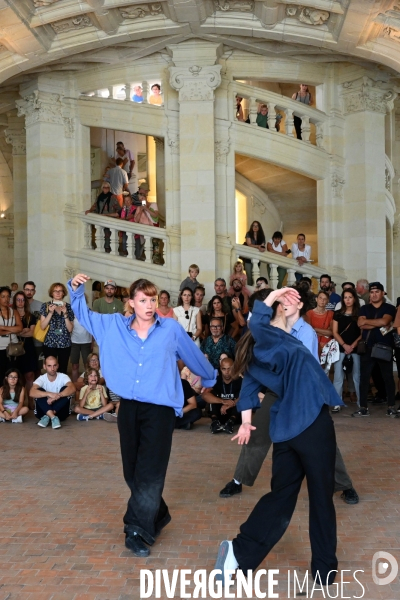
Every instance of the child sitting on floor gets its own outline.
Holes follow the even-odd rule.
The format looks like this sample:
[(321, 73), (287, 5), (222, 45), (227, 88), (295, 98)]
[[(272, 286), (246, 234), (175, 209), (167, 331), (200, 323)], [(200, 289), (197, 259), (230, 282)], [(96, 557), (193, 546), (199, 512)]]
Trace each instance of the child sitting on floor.
[(22, 416), (27, 414), (29, 409), (24, 406), (25, 392), (21, 373), (17, 370), (10, 369), (6, 373), (3, 383), (3, 385), (0, 389), (0, 422), (10, 421), (14, 423), (22, 423)]
[(109, 401), (105, 387), (99, 384), (100, 375), (96, 369), (90, 369), (87, 373), (88, 386), (87, 384), (80, 390), (79, 405), (74, 408), (76, 414), (77, 412), (77, 421), (87, 421), (95, 418), (100, 419), (104, 418), (104, 413), (111, 412), (113, 409), (113, 403)]

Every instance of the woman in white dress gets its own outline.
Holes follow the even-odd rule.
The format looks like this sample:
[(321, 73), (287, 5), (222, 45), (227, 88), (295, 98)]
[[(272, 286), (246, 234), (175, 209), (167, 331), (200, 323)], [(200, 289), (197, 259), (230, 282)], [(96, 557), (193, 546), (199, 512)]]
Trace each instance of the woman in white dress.
[(202, 332), (202, 328), (201, 313), (199, 308), (194, 306), (194, 296), (192, 290), (186, 286), (180, 293), (178, 300), (178, 305), (173, 310), (175, 319), (179, 322), (198, 347), (200, 346), (200, 341), (199, 337)]

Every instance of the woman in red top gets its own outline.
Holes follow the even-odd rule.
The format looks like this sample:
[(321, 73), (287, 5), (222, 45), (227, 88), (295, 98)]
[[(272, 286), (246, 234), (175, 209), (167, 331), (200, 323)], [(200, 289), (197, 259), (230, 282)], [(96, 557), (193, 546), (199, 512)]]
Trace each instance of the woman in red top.
[(308, 310), (304, 318), (307, 322), (313, 327), (317, 334), (318, 338), (318, 351), (320, 356), (323, 347), (333, 336), (332, 327), (332, 323), (334, 312), (325, 308), (329, 301), (329, 294), (326, 292), (321, 290), (317, 296), (317, 305), (314, 309)]
[(168, 291), (162, 290), (159, 295), (158, 303), (158, 307), (156, 308), (156, 312), (160, 317), (165, 318), (174, 318), (173, 308), (169, 306), (170, 299), (170, 295)]

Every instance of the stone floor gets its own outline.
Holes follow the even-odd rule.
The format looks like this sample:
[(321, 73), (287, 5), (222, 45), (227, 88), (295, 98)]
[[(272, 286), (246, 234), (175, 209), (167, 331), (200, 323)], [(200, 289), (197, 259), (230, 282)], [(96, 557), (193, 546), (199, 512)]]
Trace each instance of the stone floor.
[[(260, 496), (269, 489), (270, 458), (266, 461), (256, 485), (231, 499), (219, 499), (218, 492), (231, 477), (238, 454), (238, 446), (225, 434), (211, 436), (206, 420), (202, 420), (192, 431), (176, 431), (173, 448), (164, 495), (174, 519), (156, 542), (149, 559), (136, 559), (125, 549), (121, 520), (127, 498), (127, 489), (122, 477), (116, 425), (100, 421), (86, 423), (70, 418), (60, 430), (40, 429), (31, 414), (23, 425), (0, 423), (1, 485), (0, 551), (1, 555), (0, 600), (140, 600), (139, 583), (140, 569), (212, 569), (219, 543), (224, 538), (232, 538)], [(373, 585), (371, 574), (372, 555), (379, 550), (387, 551), (400, 561), (400, 533), (399, 500), (400, 487), (399, 448), (400, 419), (386, 419), (384, 407), (373, 407), (371, 419), (353, 419), (349, 416), (355, 405), (350, 406), (334, 417), (339, 445), (361, 500), (357, 506), (347, 506), (336, 494), (339, 569), (349, 569), (342, 579), (354, 582), (339, 588), (338, 598), (361, 597), (372, 600), (400, 598), (400, 583), (397, 577), (391, 585)], [(302, 579), (310, 559), (307, 492), (304, 485), (295, 513), (288, 530), (261, 568), (279, 569), (278, 598), (295, 597), (287, 592), (287, 572), (295, 570)], [(353, 581), (352, 572), (357, 569), (365, 570), (357, 575), (365, 590)], [(323, 598), (321, 591), (312, 594), (307, 597)], [(261, 588), (266, 589), (266, 578), (261, 578)], [(175, 598), (183, 598), (178, 586)], [(161, 598), (167, 597), (162, 586)]]

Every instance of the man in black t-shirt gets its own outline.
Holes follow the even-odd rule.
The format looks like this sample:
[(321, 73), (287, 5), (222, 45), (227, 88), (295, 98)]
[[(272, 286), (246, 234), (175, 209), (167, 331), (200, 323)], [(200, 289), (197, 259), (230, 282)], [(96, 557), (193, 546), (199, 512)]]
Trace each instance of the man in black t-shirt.
[(211, 416), (212, 422), (210, 428), (213, 434), (224, 431), (225, 433), (232, 434), (234, 425), (240, 422), (240, 415), (236, 409), (236, 404), (239, 398), (242, 381), (241, 377), (233, 381), (231, 373), (233, 364), (233, 360), (229, 358), (224, 358), (220, 364), (220, 369), (221, 373), (218, 377), (216, 383), (210, 392), (205, 392), (202, 397), (205, 401), (211, 405)]
[[(393, 360), (391, 351), (393, 346), (392, 333), (387, 333), (387, 329), (395, 318), (396, 310), (394, 306), (384, 302), (384, 286), (379, 282), (369, 283), (370, 303), (360, 308), (358, 325), (362, 331), (362, 337), (366, 344), (366, 352), (360, 356), (360, 409), (354, 413), (352, 417), (366, 417), (370, 416), (367, 403), (368, 390), (371, 373), (374, 366), (378, 365), (384, 381), (388, 406), (387, 416), (397, 417), (395, 409), (395, 387), (393, 375)], [(372, 356), (373, 347), (377, 344), (387, 346), (389, 361)]]
[(190, 430), (194, 422), (198, 420), (202, 417), (201, 409), (197, 407), (197, 401), (196, 403), (195, 393), (189, 382), (185, 379), (181, 379), (182, 387), (183, 387), (184, 399), (183, 413), (182, 417), (176, 417), (175, 428), (178, 429)]

